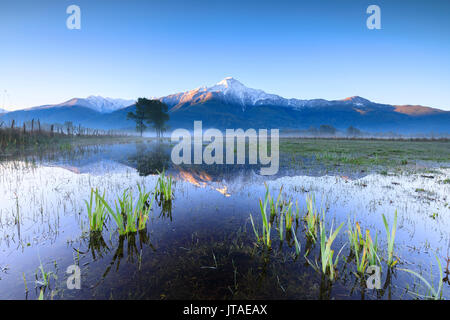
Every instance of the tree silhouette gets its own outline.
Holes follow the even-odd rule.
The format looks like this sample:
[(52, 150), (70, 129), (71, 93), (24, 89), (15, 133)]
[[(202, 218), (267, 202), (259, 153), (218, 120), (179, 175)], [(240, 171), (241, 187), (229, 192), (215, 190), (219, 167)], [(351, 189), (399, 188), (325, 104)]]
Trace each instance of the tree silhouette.
[(168, 110), (168, 106), (164, 103), (159, 100), (147, 100), (148, 110), (148, 119), (149, 123), (152, 123), (155, 130), (158, 138), (160, 138), (166, 129), (166, 123), (169, 119), (169, 115), (167, 114)]
[(148, 99), (139, 98), (136, 103), (136, 109), (135, 113), (131, 112), (128, 112), (127, 117), (127, 119), (136, 121), (136, 130), (140, 132), (141, 138), (143, 134), (143, 132), (147, 127), (145, 124), (147, 117), (145, 105), (145, 101), (143, 101)]
[(166, 123), (169, 119), (168, 110), (168, 106), (164, 103), (159, 100), (151, 100), (144, 98), (139, 98), (136, 103), (136, 113), (130, 112), (127, 115), (127, 119), (131, 119), (135, 121), (137, 130), (140, 131), (142, 137), (142, 133), (147, 127), (145, 123), (153, 125), (156, 132), (157, 137), (160, 138), (166, 129)]

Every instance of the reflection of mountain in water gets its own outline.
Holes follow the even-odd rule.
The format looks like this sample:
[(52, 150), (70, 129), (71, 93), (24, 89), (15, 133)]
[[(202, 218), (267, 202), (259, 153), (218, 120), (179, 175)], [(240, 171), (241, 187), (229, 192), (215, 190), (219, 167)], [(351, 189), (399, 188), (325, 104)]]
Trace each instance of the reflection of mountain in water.
[[(238, 182), (244, 183), (257, 180), (266, 181), (286, 176), (296, 176), (301, 175), (312, 176), (336, 175), (357, 178), (367, 175), (371, 172), (362, 172), (340, 166), (329, 168), (313, 159), (295, 158), (291, 155), (280, 154), (280, 165), (279, 172), (273, 176), (259, 176), (261, 166), (245, 164), (241, 165), (213, 164), (214, 165), (198, 164), (182, 165), (178, 166), (172, 163), (171, 158), (172, 144), (151, 141), (149, 142), (105, 145), (85, 148), (81, 151), (72, 153), (69, 158), (66, 154), (62, 154), (58, 157), (54, 155), (48, 159), (39, 157), (28, 159), (28, 161), (42, 163), (47, 166), (58, 166), (79, 174), (88, 173), (95, 175), (118, 172), (131, 168), (137, 171), (140, 176), (156, 175), (165, 169), (168, 174), (172, 174), (177, 180), (185, 180), (197, 186)], [(216, 190), (224, 187), (215, 186)], [(226, 193), (226, 189), (218, 192)]]

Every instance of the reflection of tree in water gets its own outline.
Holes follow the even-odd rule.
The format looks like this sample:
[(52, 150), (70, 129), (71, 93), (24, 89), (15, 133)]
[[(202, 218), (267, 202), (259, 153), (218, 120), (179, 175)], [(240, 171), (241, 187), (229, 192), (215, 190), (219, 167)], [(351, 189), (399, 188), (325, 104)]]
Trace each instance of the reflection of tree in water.
[(153, 174), (157, 174), (168, 168), (170, 163), (170, 152), (169, 145), (158, 142), (149, 146), (143, 143), (136, 145), (136, 154), (129, 157), (128, 160), (130, 163), (134, 164), (140, 176), (147, 176)]
[(177, 171), (189, 172), (193, 174), (198, 173), (204, 173), (213, 178), (214, 181), (220, 181), (229, 179), (233, 177), (241, 177), (249, 179), (254, 176), (254, 172), (259, 172), (260, 165), (238, 164), (229, 165), (225, 164), (214, 164), (208, 165), (203, 163), (201, 164), (182, 164), (174, 168), (171, 166), (172, 162), (170, 157), (173, 145), (159, 141), (158, 141), (157, 142), (147, 143), (140, 143), (136, 144), (136, 153), (127, 158), (127, 164), (131, 164), (138, 171), (140, 176), (146, 176), (156, 174), (158, 174), (164, 170), (168, 171), (171, 167)]

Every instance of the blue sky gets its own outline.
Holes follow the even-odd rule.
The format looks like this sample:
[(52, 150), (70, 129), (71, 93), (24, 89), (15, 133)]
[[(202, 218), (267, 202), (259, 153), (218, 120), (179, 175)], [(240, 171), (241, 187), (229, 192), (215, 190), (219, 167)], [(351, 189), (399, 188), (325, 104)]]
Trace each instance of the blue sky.
[[(289, 98), (314, 98), (337, 99), (358, 95), (377, 102), (396, 104), (418, 104), (450, 110), (450, 2), (437, 0), (425, 1), (377, 1), (341, 0), (326, 1), (184, 0), (149, 0), (143, 1), (95, 0), (28, 0), (1, 0), (0, 8), (0, 109), (4, 103), (9, 110), (59, 102), (75, 97), (98, 95), (119, 98), (130, 98), (160, 96), (213, 84), (228, 76), (232, 76), (250, 87), (257, 88)], [(67, 30), (66, 25), (66, 9), (71, 3), (81, 7), (81, 30)], [(382, 30), (369, 30), (366, 26), (366, 8), (372, 4), (380, 5)]]

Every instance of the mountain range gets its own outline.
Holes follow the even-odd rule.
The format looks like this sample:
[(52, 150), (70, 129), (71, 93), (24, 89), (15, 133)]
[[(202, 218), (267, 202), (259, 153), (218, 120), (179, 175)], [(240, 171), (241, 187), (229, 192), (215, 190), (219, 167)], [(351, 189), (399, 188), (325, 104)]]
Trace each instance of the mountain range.
[[(169, 106), (170, 119), (169, 127), (173, 129), (178, 128), (192, 129), (194, 120), (203, 120), (203, 128), (213, 127), (221, 129), (230, 128), (257, 128), (306, 129), (326, 124), (342, 130), (350, 126), (369, 132), (393, 132), (405, 134), (424, 133), (450, 133), (450, 111), (415, 105), (399, 105), (379, 104), (357, 96), (339, 100), (311, 99), (313, 100), (288, 99), (256, 89), (248, 88), (236, 79), (229, 77), (210, 87), (203, 87), (158, 98)], [(134, 123), (126, 118), (126, 114), (135, 109), (133, 100), (116, 99), (91, 96), (86, 98), (77, 98), (55, 105), (47, 105), (9, 112), (0, 116), (1, 121), (10, 121), (14, 119), (18, 124), (35, 119), (40, 119), (41, 123), (62, 123), (69, 121), (89, 128), (134, 130)]]

